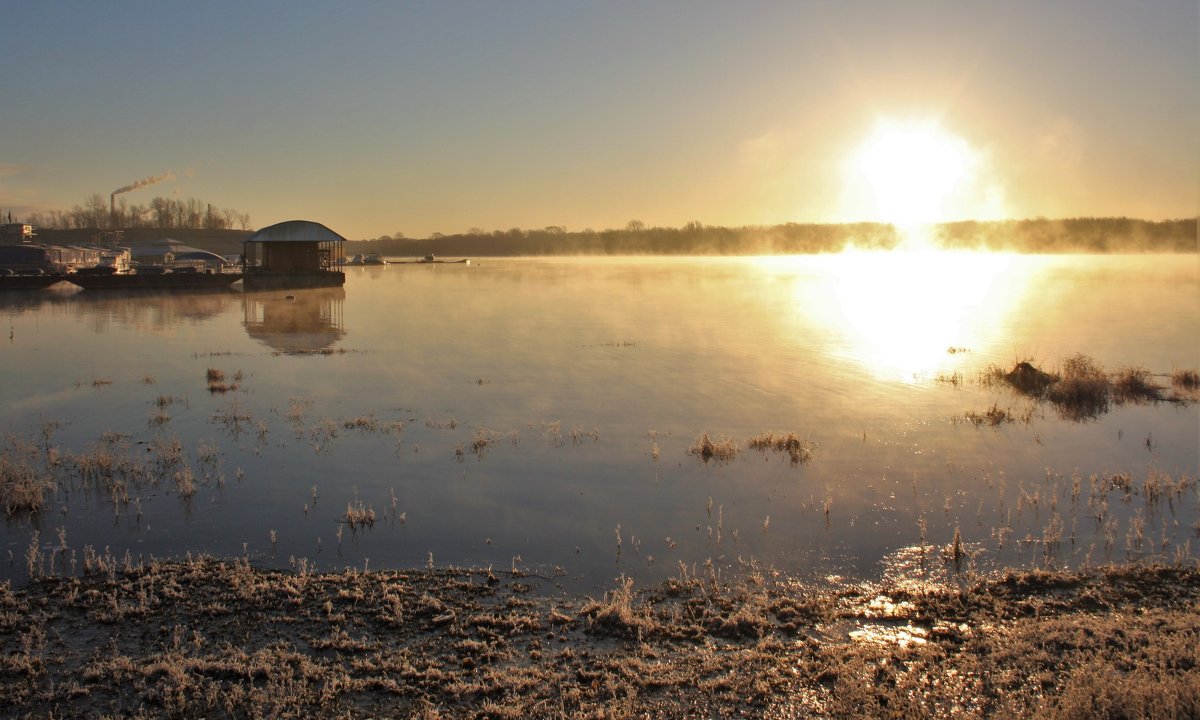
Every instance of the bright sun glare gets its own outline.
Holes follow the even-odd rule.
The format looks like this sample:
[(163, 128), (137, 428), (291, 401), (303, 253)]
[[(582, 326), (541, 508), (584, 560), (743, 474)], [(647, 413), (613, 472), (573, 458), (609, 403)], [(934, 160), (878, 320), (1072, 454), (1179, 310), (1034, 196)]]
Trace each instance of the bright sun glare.
[(857, 362), (876, 378), (912, 383), (935, 377), (956, 367), (950, 348), (981, 348), (994, 345), (996, 333), (1002, 333), (1027, 297), (1028, 273), (1011, 255), (999, 253), (951, 252), (919, 249), (903, 252), (846, 251), (838, 254), (791, 257), (784, 263), (764, 258), (761, 264), (775, 272), (794, 275), (792, 304), (800, 321), (797, 333), (804, 336), (817, 328), (817, 334), (830, 339), (830, 353)]
[(965, 140), (945, 131), (934, 121), (915, 121), (911, 122), (881, 121), (854, 155), (852, 169), (863, 181), (876, 217), (881, 221), (903, 226), (943, 222), (964, 209), (953, 207), (954, 192), (970, 182), (973, 169), (973, 153)]

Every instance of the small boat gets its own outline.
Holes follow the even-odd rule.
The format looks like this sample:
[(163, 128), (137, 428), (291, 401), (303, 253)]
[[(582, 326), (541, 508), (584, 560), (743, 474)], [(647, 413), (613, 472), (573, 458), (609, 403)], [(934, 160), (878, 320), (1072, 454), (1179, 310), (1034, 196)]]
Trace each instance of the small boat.
[(387, 262), (380, 253), (368, 253), (361, 256), (361, 264), (366, 265), (384, 265), (388, 264)]

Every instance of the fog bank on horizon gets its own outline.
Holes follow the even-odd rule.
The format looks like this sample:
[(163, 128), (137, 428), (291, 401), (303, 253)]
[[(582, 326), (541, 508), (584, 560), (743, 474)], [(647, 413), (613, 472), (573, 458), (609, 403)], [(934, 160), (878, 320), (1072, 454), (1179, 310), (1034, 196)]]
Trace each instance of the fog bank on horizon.
[(1038, 219), (986, 221), (962, 221), (917, 228), (881, 223), (809, 224), (796, 223), (731, 228), (691, 222), (681, 228), (651, 227), (634, 220), (621, 229), (570, 231), (556, 225), (534, 230), (515, 228), (490, 232), (475, 228), (464, 233), (417, 239), (385, 236), (347, 243), (347, 253), (375, 252), (394, 257), (435, 255), (454, 256), (596, 255), (750, 255), (831, 253), (852, 250), (939, 249), (1039, 253), (1120, 252), (1196, 253), (1200, 248), (1198, 237), (1200, 218), (1154, 221), (1126, 218)]

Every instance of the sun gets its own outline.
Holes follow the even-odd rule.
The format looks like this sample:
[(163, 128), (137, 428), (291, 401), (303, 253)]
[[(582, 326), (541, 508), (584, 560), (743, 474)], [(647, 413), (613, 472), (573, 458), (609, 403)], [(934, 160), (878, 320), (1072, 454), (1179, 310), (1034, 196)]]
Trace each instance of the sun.
[(892, 120), (884, 120), (877, 123), (873, 131), (852, 155), (849, 167), (858, 213), (864, 213), (873, 219), (902, 226), (933, 224), (950, 220), (964, 209), (955, 207), (956, 195), (971, 184), (974, 170), (974, 153), (965, 140), (943, 129), (938, 122), (930, 120), (901, 122)]

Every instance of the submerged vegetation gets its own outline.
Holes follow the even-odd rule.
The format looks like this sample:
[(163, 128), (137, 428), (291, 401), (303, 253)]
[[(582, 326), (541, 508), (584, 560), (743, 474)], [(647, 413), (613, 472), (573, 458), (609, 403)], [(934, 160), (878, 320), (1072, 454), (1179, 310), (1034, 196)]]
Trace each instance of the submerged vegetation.
[(1200, 371), (1193, 369), (1177, 369), (1172, 374), (1171, 378), (1173, 387), (1188, 391), (1195, 391), (1200, 389)]
[(46, 496), (56, 490), (56, 483), (42, 461), (42, 451), (30, 442), (21, 438), (9, 437), (0, 451), (0, 508), (9, 516), (22, 513), (39, 511), (46, 500)]
[(974, 411), (967, 411), (964, 415), (965, 419), (978, 427), (986, 425), (993, 427), (997, 427), (1007, 423), (1015, 422), (1017, 418), (1012, 413), (1010, 410), (999, 408), (995, 403), (992, 407), (982, 413)]
[(793, 466), (806, 463), (811, 459), (814, 451), (814, 446), (811, 442), (802, 439), (794, 433), (775, 433), (767, 432), (752, 437), (747, 443), (749, 447), (764, 453), (770, 451), (787, 454)]
[[(806, 463), (812, 458), (815, 448), (812, 442), (802, 439), (796, 433), (786, 433), (764, 432), (750, 438), (745, 442), (748, 447), (763, 453), (772, 452), (786, 454), (793, 467)], [(742, 450), (736, 441), (725, 438), (714, 440), (706, 433), (702, 433), (693, 443), (689, 449), (689, 454), (698, 457), (705, 463), (712, 462), (719, 464), (729, 463), (736, 459)]]
[(1154, 376), (1145, 367), (1128, 367), (1109, 373), (1097, 362), (1085, 354), (1075, 354), (1063, 361), (1058, 372), (1047, 372), (1024, 360), (1017, 362), (1010, 371), (992, 364), (981, 376), (983, 384), (1004, 384), (1021, 394), (1034, 399), (1049, 402), (1064, 419), (1078, 421), (1093, 419), (1107, 412), (1111, 404), (1171, 402), (1185, 404), (1197, 401), (1196, 389), (1200, 384), (1188, 382), (1198, 374), (1195, 370), (1176, 370), (1171, 377), (1173, 391), (1154, 382)]
[(741, 451), (735, 441), (724, 438), (713, 440), (707, 433), (703, 433), (693, 444), (689, 449), (689, 453), (698, 457), (706, 463), (712, 461), (720, 464), (732, 462)]
[(1055, 382), (1046, 387), (1046, 397), (1066, 419), (1078, 420), (1097, 416), (1107, 411), (1112, 393), (1112, 383), (1100, 365), (1086, 355), (1078, 354), (1068, 358), (1063, 362), (1061, 371)]

